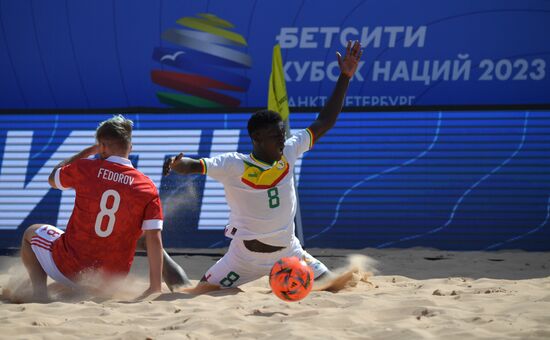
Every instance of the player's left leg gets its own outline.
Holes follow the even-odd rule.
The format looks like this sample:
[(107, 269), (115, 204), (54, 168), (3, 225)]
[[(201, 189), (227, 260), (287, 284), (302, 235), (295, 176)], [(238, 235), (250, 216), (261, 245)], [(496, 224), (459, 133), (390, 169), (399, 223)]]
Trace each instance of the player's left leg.
[(345, 288), (348, 283), (353, 280), (353, 274), (359, 271), (356, 269), (352, 269), (340, 274), (336, 274), (330, 271), (324, 275), (314, 282), (313, 290), (318, 291), (324, 291), (337, 292)]
[(44, 225), (40, 224), (34, 224), (27, 228), (23, 235), (21, 246), (21, 258), (23, 263), (26, 268), (30, 278), (33, 290), (33, 300), (38, 301), (48, 301), (47, 284), (47, 275), (37, 258), (31, 246), (32, 237), (36, 235), (35, 231)]
[(314, 273), (314, 283), (313, 290), (318, 291), (327, 291), (336, 292), (344, 288), (349, 281), (353, 279), (353, 273), (358, 271), (355, 269), (350, 270), (340, 274), (336, 274), (330, 271), (322, 262), (315, 258), (302, 248), (298, 240), (295, 236), (291, 246), (291, 251), (289, 256), (296, 256), (304, 260), (313, 271)]
[(192, 287), (179, 288), (177, 291), (180, 292), (195, 295), (205, 294), (214, 291), (220, 290), (222, 288), (218, 285), (211, 284), (206, 281), (204, 277), (203, 277), (199, 283), (196, 286)]

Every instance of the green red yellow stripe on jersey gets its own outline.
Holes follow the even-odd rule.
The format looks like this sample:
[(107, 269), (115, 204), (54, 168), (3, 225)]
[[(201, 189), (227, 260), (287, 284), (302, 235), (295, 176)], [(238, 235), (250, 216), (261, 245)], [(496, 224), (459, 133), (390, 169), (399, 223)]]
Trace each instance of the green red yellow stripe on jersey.
[(308, 128), (305, 129), (308, 134), (310, 138), (309, 146), (309, 150), (311, 150), (313, 146), (315, 141), (315, 137), (313, 132)]
[(255, 189), (268, 189), (277, 185), (289, 172), (289, 165), (285, 157), (283, 156), (280, 161), (276, 162), (271, 168), (265, 170), (258, 166), (252, 163), (244, 161), (243, 160), (245, 169), (240, 180), (245, 184)]
[(201, 173), (202, 175), (206, 175), (207, 173), (207, 166), (204, 160), (203, 159), (199, 159), (199, 161), (202, 167)]

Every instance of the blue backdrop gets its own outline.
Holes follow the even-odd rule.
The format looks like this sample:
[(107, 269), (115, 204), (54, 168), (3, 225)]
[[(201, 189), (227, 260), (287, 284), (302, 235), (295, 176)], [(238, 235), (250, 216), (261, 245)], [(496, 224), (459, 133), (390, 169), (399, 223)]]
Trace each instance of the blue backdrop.
[(291, 106), (321, 106), (332, 87), (336, 76), (335, 51), (343, 51), (346, 39), (361, 40), (365, 48), (364, 61), (351, 85), (346, 105), (353, 106), (483, 104), (550, 104), (548, 68), (550, 48), (550, 2), (541, 0), (525, 1), (498, 0), (482, 1), (398, 1), (394, 0), (378, 1), (285, 0), (277, 1), (235, 0), (231, 1), (125, 0), (65, 1), (0, 0), (0, 108), (99, 108), (136, 106), (157, 107), (230, 107), (265, 107), (273, 44), (281, 43), (290, 102)]
[[(297, 167), (297, 173), (306, 247), (402, 247), (421, 246), (461, 250), (515, 248), (534, 250), (550, 250), (549, 216), (550, 212), (550, 111), (486, 111), (477, 112), (343, 112), (333, 129), (307, 153)], [(159, 187), (166, 218), (164, 238), (166, 247), (218, 247), (226, 245), (222, 230), (227, 220), (228, 212), (221, 185), (202, 176), (161, 176), (161, 166), (165, 158), (183, 151), (190, 157), (206, 157), (229, 151), (251, 152), (250, 142), (245, 128), (249, 113), (233, 114), (141, 114), (129, 115), (135, 122), (132, 160), (138, 169), (150, 177)], [(65, 226), (73, 205), (73, 192), (49, 189), (46, 179), (54, 165), (94, 142), (94, 132), (98, 122), (110, 116), (103, 114), (89, 115), (1, 115), (0, 121), (0, 247), (18, 247), (23, 229), (34, 222)], [(315, 117), (312, 113), (292, 114), (291, 127), (295, 129), (307, 127)]]

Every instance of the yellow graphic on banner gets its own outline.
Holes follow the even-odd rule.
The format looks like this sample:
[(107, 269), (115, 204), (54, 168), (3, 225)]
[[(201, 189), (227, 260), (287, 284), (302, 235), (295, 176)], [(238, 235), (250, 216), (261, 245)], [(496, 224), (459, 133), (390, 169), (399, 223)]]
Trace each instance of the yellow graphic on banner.
[(251, 187), (257, 189), (267, 189), (275, 186), (289, 173), (289, 165), (284, 155), (281, 160), (277, 162), (269, 169), (265, 170), (251, 163), (244, 161), (245, 168), (241, 180), (242, 182)]
[(184, 17), (178, 20), (177, 19), (177, 23), (183, 26), (205, 32), (218, 36), (225, 38), (239, 45), (246, 46), (247, 44), (243, 36), (237, 33), (223, 29), (224, 28), (233, 28), (234, 26), (229, 22), (219, 18), (211, 14), (198, 14), (203, 18)]

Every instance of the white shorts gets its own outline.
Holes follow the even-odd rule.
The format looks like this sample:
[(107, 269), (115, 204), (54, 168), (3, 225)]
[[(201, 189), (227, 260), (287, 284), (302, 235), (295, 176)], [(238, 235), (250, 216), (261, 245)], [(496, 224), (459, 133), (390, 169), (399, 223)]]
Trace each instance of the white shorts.
[(208, 283), (221, 286), (221, 288), (230, 288), (235, 287), (268, 275), (275, 262), (281, 258), (295, 256), (304, 260), (313, 269), (315, 279), (329, 270), (327, 267), (304, 250), (296, 237), (294, 236), (290, 246), (278, 251), (270, 253), (264, 253), (252, 252), (245, 247), (242, 240), (233, 239), (226, 254), (219, 260), (206, 272), (205, 277)]
[(50, 225), (44, 225), (35, 231), (35, 235), (31, 239), (31, 247), (46, 274), (56, 281), (70, 287), (77, 288), (76, 284), (62, 274), (57, 267), (53, 259), (51, 249), (54, 241), (57, 239), (65, 232), (55, 227)]

